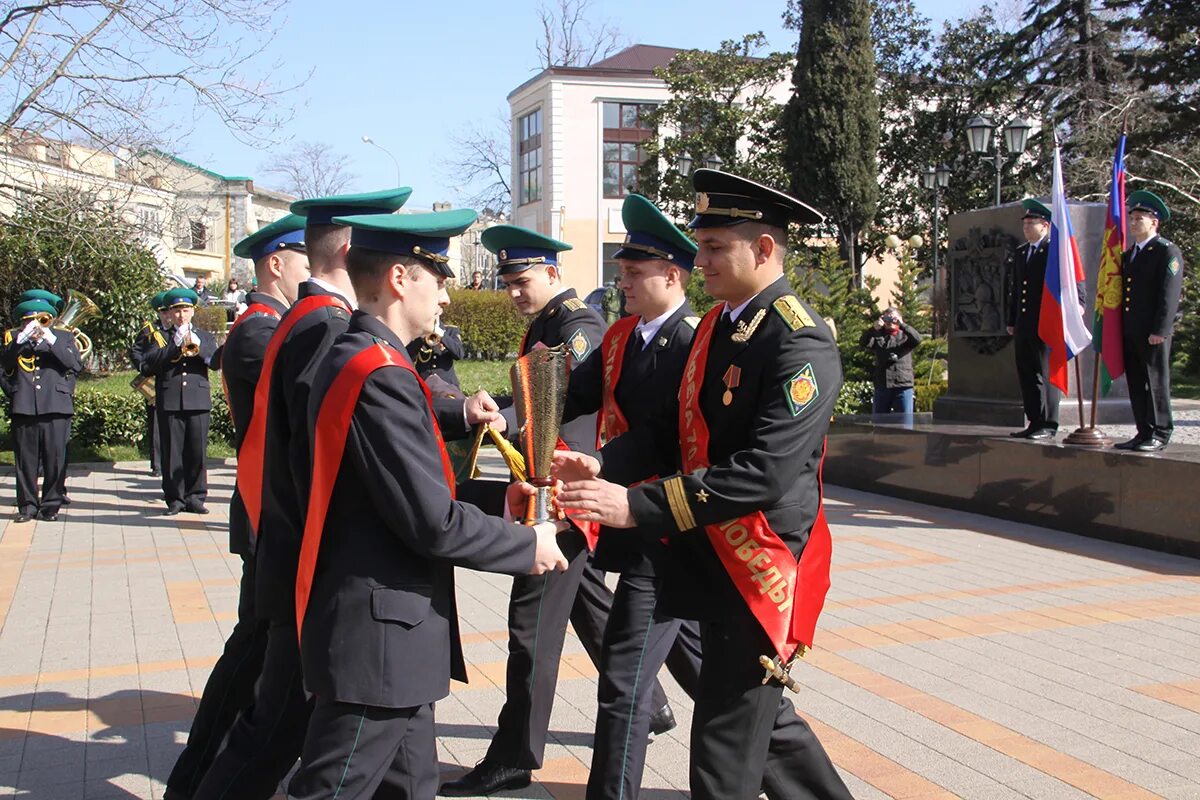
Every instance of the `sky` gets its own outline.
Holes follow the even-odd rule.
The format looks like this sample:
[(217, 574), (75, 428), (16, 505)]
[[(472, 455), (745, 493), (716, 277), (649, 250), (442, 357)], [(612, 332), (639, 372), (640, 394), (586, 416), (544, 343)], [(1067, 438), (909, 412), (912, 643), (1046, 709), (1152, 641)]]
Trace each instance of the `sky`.
[[(282, 102), (294, 115), (276, 135), (275, 150), (287, 150), (289, 140), (321, 142), (349, 158), (352, 191), (368, 191), (396, 185), (396, 166), (386, 153), (361, 141), (365, 134), (393, 155), (400, 166), (399, 182), (415, 189), (409, 207), (428, 208), (437, 201), (457, 202), (456, 182), (446, 162), (455, 155), (448, 139), (474, 126), (495, 122), (507, 109), (506, 95), (539, 71), (535, 46), (540, 34), (537, 0), (431, 2), (407, 0), (290, 0), (276, 35), (262, 44), (258, 62), (265, 68), (278, 61), (282, 67), (267, 77), (283, 86), (312, 75)], [(686, 3), (651, 0), (592, 0), (589, 18), (616, 27), (628, 42), (684, 48), (716, 48), (723, 40), (762, 30), (772, 50), (792, 49), (796, 33), (783, 28), (781, 16), (786, 0), (690, 0)], [(222, 174), (253, 177), (258, 185), (276, 189), (280, 181), (263, 172), (273, 148), (244, 144), (217, 122), (201, 117), (177, 147), (179, 156)], [(970, 15), (979, 4), (968, 0), (916, 0), (919, 10), (937, 23)]]

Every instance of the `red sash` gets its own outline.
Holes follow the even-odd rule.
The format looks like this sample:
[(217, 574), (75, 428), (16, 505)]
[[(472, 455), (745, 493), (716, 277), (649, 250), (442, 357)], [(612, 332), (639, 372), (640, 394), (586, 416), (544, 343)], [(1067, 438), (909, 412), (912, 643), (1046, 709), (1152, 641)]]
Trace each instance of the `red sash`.
[(339, 470), (354, 410), (366, 379), (378, 369), (390, 366), (407, 370), (416, 378), (424, 394), (430, 412), (433, 433), (441, 456), (445, 478), (451, 497), (455, 496), (454, 474), (433, 407), (429, 389), (406, 359), (396, 357), (390, 348), (375, 344), (353, 356), (335, 378), (321, 403), (314, 434), (312, 482), (298, 567), (295, 592), (297, 632), (299, 638), (308, 603), (330, 500)]
[[(261, 314), (279, 319), (280, 314), (274, 307), (261, 303), (252, 303), (236, 319), (226, 334), (226, 344), (243, 321), (257, 314)], [(229, 391), (224, 367), (222, 367), (221, 373), (222, 387), (226, 402), (230, 409), (231, 417), (233, 417), (233, 405)]]
[(341, 298), (331, 295), (311, 295), (293, 304), (276, 329), (268, 344), (258, 382), (255, 389), (254, 406), (250, 423), (238, 454), (236, 484), (247, 513), (253, 536), (258, 533), (262, 504), (263, 470), (267, 419), (271, 380), (276, 359), (284, 341), (298, 322), (310, 313), (320, 308), (337, 306), (349, 312), (349, 308)]
[[(830, 582), (831, 536), (822, 508), (820, 467), (818, 473), (819, 504), (816, 517), (798, 564), (786, 544), (770, 527), (762, 510), (741, 518), (705, 527), (708, 538), (731, 580), (783, 660), (789, 660), (800, 645), (811, 648), (816, 625)], [(684, 473), (711, 466), (708, 453), (709, 431), (700, 406), (700, 392), (704, 377), (709, 345), (722, 305), (716, 305), (705, 317), (699, 327), (688, 358), (680, 391), (679, 425)]]
[(606, 332), (601, 345), (603, 361), (602, 407), (597, 419), (597, 447), (601, 447), (605, 442), (610, 441), (627, 432), (629, 428), (628, 422), (615, 399), (615, 389), (620, 377), (629, 339), (641, 318), (632, 315), (617, 320)]

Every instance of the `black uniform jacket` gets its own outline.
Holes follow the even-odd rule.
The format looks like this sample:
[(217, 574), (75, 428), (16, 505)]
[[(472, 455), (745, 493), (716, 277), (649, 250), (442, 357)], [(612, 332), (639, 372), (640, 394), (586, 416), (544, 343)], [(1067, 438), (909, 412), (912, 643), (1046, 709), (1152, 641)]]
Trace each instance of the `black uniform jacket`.
[(211, 411), (211, 390), (208, 374), (209, 364), (216, 350), (216, 343), (212, 334), (193, 325), (192, 329), (200, 343), (199, 355), (184, 356), (180, 346), (174, 343), (174, 329), (152, 332), (142, 361), (141, 373), (155, 376), (156, 407), (169, 412)]
[(0, 363), (11, 399), (11, 413), (15, 415), (73, 415), (73, 396), (77, 374), (83, 369), (80, 354), (72, 331), (55, 327), (55, 343), (50, 344), (44, 340), (35, 343), (31, 338), (20, 344), (16, 341), (25, 326), (5, 330), (3, 348), (0, 352)]
[[(664, 323), (650, 343), (644, 349), (641, 336), (634, 330), (630, 335), (614, 396), (631, 430), (646, 425), (677, 396), (684, 368), (698, 321), (686, 300)], [(623, 571), (635, 565), (642, 554), (658, 559), (662, 548), (659, 540), (637, 535), (632, 531), (603, 528), (593, 556), (593, 565), (604, 571)], [(564, 420), (596, 413), (603, 407), (604, 353), (598, 348), (571, 374)]]
[[(432, 427), (430, 410), (417, 379), (407, 370), (387, 366), (372, 373), (365, 382), (355, 408), (328, 511), (301, 639), (303, 672), (307, 690), (336, 701), (399, 708), (429, 703), (447, 696), (451, 677), (466, 680), (454, 599), (453, 565), (523, 575), (534, 565), (535, 538), (531, 528), (489, 516), (474, 506), (452, 501)], [(309, 419), (314, 427), (325, 392), (352, 356), (377, 343), (393, 348), (398, 359), (407, 359), (405, 348), (392, 331), (372, 317), (356, 311), (347, 332), (338, 338), (316, 372), (310, 400)]]
[(1170, 336), (1181, 315), (1179, 310), (1184, 274), (1184, 264), (1181, 252), (1177, 245), (1157, 235), (1146, 243), (1135, 258), (1132, 248), (1124, 253), (1122, 259), (1123, 293), (1123, 337), (1144, 343), (1149, 335)]
[[(288, 307), (270, 295), (255, 292), (248, 296), (247, 305), (262, 304), (274, 309), (280, 316), (263, 313), (256, 313), (240, 320), (227, 338), (220, 352), (220, 363), (235, 431), (235, 449), (239, 450), (253, 414), (254, 397), (268, 342), (278, 326), (280, 318)], [(253, 552), (254, 537), (238, 490), (235, 485), (230, 507), (229, 523), (231, 552), (246, 556)]]
[[(600, 346), (606, 327), (601, 316), (577, 298), (575, 289), (567, 289), (550, 300), (534, 318), (524, 339), (524, 348), (519, 355), (527, 354), (539, 343), (552, 347), (565, 343), (571, 355), (573, 370), (586, 361)], [(594, 413), (577, 417), (561, 427), (560, 436), (572, 450), (590, 454), (596, 454), (596, 421)], [(514, 410), (506, 409), (505, 414), (510, 436), (514, 436), (517, 426)], [(504, 406), (510, 401), (507, 397), (499, 405)]]
[[(1049, 237), (1045, 237), (1036, 246), (1027, 242), (1017, 247), (1010, 259), (1012, 279), (1010, 290), (1006, 324), (1014, 328), (1014, 336), (1037, 338), (1040, 307), (1043, 292), (1047, 262)], [(1031, 248), (1034, 254), (1029, 255)]]
[(459, 387), (460, 383), (454, 368), (455, 361), (463, 359), (465, 352), (460, 329), (454, 326), (447, 326), (440, 342), (437, 346), (431, 347), (421, 337), (409, 343), (406, 349), (419, 374), (424, 378), (434, 374), (454, 387)]
[[(666, 613), (684, 618), (713, 619), (745, 606), (701, 528), (763, 511), (770, 526), (799, 558), (818, 510), (818, 470), (829, 419), (843, 380), (840, 358), (831, 331), (820, 317), (795, 296), (782, 276), (750, 301), (738, 318), (749, 325), (762, 309), (766, 312), (747, 342), (733, 342), (734, 329), (718, 325), (711, 342), (700, 397), (700, 407), (709, 429), (710, 467), (644, 484), (628, 491), (631, 508), (641, 533), (652, 538), (668, 535), (668, 557), (661, 561)], [(679, 470), (678, 402), (650, 423), (607, 444), (602, 454), (607, 479), (627, 485), (655, 473), (666, 477)], [(729, 405), (724, 402), (730, 366), (741, 369)], [(661, 462), (648, 468), (652, 454)]]
[(153, 339), (153, 334), (156, 330), (165, 337), (168, 328), (164, 327), (159, 320), (155, 319), (144, 324), (135, 337), (130, 352), (130, 359), (133, 366), (140, 374), (147, 374), (142, 371), (146, 353)]

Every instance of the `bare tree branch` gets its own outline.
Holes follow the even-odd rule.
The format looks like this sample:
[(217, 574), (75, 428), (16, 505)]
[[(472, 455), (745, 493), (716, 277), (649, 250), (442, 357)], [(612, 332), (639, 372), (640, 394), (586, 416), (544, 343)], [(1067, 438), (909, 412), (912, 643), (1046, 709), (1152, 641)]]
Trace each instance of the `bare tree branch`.
[(356, 176), (348, 171), (349, 157), (335, 153), (328, 144), (317, 142), (299, 142), (288, 151), (277, 156), (262, 166), (262, 170), (267, 174), (279, 177), (282, 181), (279, 188), (284, 192), (307, 198), (334, 195), (342, 192)]
[(536, 45), (541, 68), (561, 66), (587, 66), (620, 50), (625, 46), (624, 36), (609, 21), (603, 21), (594, 27), (587, 19), (592, 0), (557, 0), (556, 5), (541, 4), (537, 9), (542, 30), (542, 38)]
[(511, 191), (510, 187), (512, 135), (511, 119), (503, 111), (499, 111), (491, 122), (478, 123), (458, 134), (452, 135), (449, 140), (454, 156), (442, 163), (443, 171), (451, 182), (453, 189), (461, 195), (456, 200), (461, 205), (506, 214), (511, 207)]

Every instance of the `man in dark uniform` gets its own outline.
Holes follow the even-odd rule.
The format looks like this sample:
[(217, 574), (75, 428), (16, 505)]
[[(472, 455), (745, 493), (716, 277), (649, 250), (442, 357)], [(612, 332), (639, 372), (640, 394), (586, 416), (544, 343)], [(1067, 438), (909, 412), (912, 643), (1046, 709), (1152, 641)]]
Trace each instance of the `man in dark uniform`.
[[(572, 562), (566, 574), (514, 579), (509, 606), (509, 653), (506, 672), (506, 699), (486, 756), (469, 773), (442, 785), (439, 794), (447, 796), (472, 796), (529, 785), (532, 771), (541, 767), (568, 618), (595, 666), (600, 666), (603, 636), (613, 595), (604, 582), (604, 574), (590, 565), (586, 539), (577, 531), (562, 536), (563, 549)], [(521, 356), (540, 344), (549, 347), (565, 344), (574, 364), (583, 363), (599, 345), (604, 333), (604, 321), (578, 298), (573, 289), (563, 287), (557, 254), (571, 249), (570, 244), (512, 225), (496, 225), (484, 231), (480, 243), (498, 256), (498, 274), (518, 311), (533, 318), (520, 347)], [(587, 413), (562, 426), (559, 437), (574, 451), (595, 452), (596, 415)], [(657, 679), (653, 683), (653, 709), (665, 709), (664, 718), (672, 713)], [(656, 727), (662, 732), (675, 724), (663, 718)]]
[[(30, 299), (15, 305), (12, 316), (17, 326), (5, 331), (0, 361), (11, 396), (10, 418), (16, 466), (17, 512), (14, 522), (25, 522), (35, 517), (44, 521), (55, 521), (61, 504), (76, 377), (83, 367), (73, 333), (69, 330), (41, 325), (41, 317), (57, 315), (57, 308), (45, 299)], [(36, 483), (40, 465), (43, 481), (40, 500)]]
[(474, 211), (460, 210), (428, 214), (347, 216), (335, 220), (354, 226), (348, 267), (361, 306), (318, 369), (310, 401), (310, 428), (314, 430), (314, 470), (296, 592), (305, 685), (317, 697), (299, 769), (287, 792), (295, 800), (386, 797), (429, 800), (435, 796), (438, 769), (432, 703), (448, 695), (450, 678), (466, 678), (457, 625), (453, 580), (453, 565), (519, 575), (567, 567), (555, 540), (555, 522), (529, 527), (506, 522), (454, 499), (454, 483), (430, 394), (405, 355), (406, 344), (430, 332), (447, 298), (449, 236), (461, 234), (476, 218)]
[(157, 421), (160, 431), (164, 499), (167, 505), (166, 515), (171, 516), (185, 510), (199, 514), (209, 513), (205, 503), (207, 492), (206, 453), (211, 411), (211, 392), (207, 369), (217, 347), (213, 335), (192, 324), (198, 297), (192, 289), (178, 288), (167, 292), (164, 301), (169, 310), (171, 328), (165, 333), (153, 332), (143, 360), (142, 373), (155, 376)]
[[(211, 764), (236, 717), (253, 700), (255, 683), (260, 674), (267, 640), (267, 623), (258, 619), (254, 609), (255, 580), (254, 536), (236, 486), (229, 509), (230, 551), (241, 558), (242, 564), (237, 622), (209, 676), (194, 717), (186, 745), (167, 780), (168, 796), (191, 798)], [(252, 415), (254, 394), (268, 342), (281, 317), (295, 299), (299, 284), (309, 276), (304, 244), (304, 219), (290, 214), (266, 226), (235, 244), (234, 255), (254, 261), (258, 290), (247, 297), (247, 309), (230, 329), (220, 354), (222, 381), (235, 430), (235, 450), (240, 450)]]
[(1023, 202), (1022, 226), (1026, 242), (1017, 248), (1011, 262), (1013, 275), (1008, 306), (1007, 332), (1013, 337), (1015, 359), (1027, 427), (1021, 431), (1010, 433), (1012, 437), (1039, 440), (1052, 439), (1057, 433), (1060, 392), (1048, 380), (1048, 348), (1038, 334), (1040, 307), (1045, 280), (1051, 216), (1051, 210), (1036, 200), (1028, 199)]
[[(734, 175), (701, 168), (692, 175), (698, 194), (693, 226), (700, 246), (694, 264), (704, 272), (707, 291), (721, 301), (698, 326), (675, 405), (652, 423), (612, 440), (602, 451), (606, 480), (572, 480), (560, 492), (560, 505), (613, 528), (637, 528), (639, 537), (668, 537), (668, 557), (661, 561), (663, 612), (699, 620), (704, 653), (692, 726), (690, 785), (695, 800), (747, 800), (759, 794), (778, 717), (787, 663), (809, 646), (828, 583), (830, 536), (822, 509), (819, 475), (825, 433), (843, 377), (837, 348), (826, 324), (793, 294), (783, 273), (787, 223), (817, 224), (822, 216), (794, 198)], [(802, 783), (792, 797), (849, 798), (848, 792), (813, 732), (796, 716), (797, 733), (785, 757)], [(760, 657), (775, 661), (765, 683)]]
[[(156, 316), (155, 320), (147, 321), (136, 336), (130, 352), (130, 359), (134, 368), (139, 374), (138, 380), (148, 381), (152, 391), (154, 385), (152, 376), (145, 375), (142, 371), (146, 353), (155, 331), (164, 334), (170, 328), (169, 313), (164, 304), (167, 292), (165, 290), (155, 294), (149, 303)], [(159, 431), (156, 421), (157, 414), (155, 397), (144, 395), (147, 414), (146, 439), (150, 454), (150, 474), (157, 477), (161, 475), (160, 440)]]
[(419, 337), (408, 344), (407, 352), (422, 379), (428, 380), (432, 375), (456, 388), (461, 388), (454, 366), (454, 362), (463, 358), (465, 354), (460, 328), (453, 326), (441, 327), (440, 322), (436, 331), (429, 337)]
[(1130, 231), (1136, 243), (1122, 256), (1123, 296), (1122, 334), (1124, 362), (1131, 404), (1137, 428), (1135, 437), (1115, 447), (1143, 452), (1155, 452), (1164, 449), (1173, 433), (1173, 419), (1170, 404), (1170, 354), (1173, 329), (1178, 322), (1185, 264), (1178, 246), (1159, 235), (1160, 224), (1170, 219), (1170, 211), (1159, 196), (1144, 190), (1132, 193), (1126, 201), (1130, 211)]

